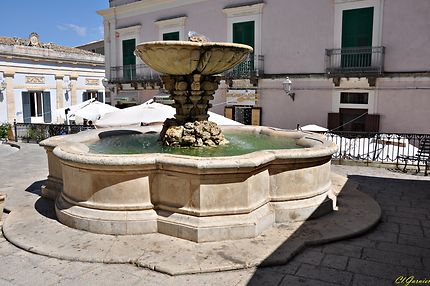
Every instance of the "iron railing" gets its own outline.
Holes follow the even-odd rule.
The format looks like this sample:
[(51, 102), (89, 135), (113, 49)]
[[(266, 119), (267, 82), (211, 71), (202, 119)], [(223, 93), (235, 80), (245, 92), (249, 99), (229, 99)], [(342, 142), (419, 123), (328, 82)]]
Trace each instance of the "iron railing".
[(326, 73), (329, 77), (348, 76), (378, 76), (383, 74), (384, 70), (384, 61), (385, 47), (380, 46), (378, 47), (364, 47), (350, 48), (330, 49), (326, 49)]
[(130, 83), (134, 82), (149, 83), (160, 83), (161, 81), (159, 73), (155, 71), (148, 66), (144, 64), (135, 65), (117, 66), (110, 68), (110, 76), (109, 81), (112, 83)]
[(20, 141), (29, 143), (30, 142), (34, 142), (38, 143), (43, 140), (53, 136), (62, 135), (73, 134), (82, 131), (90, 129), (94, 129), (94, 125), (70, 125), (60, 124), (26, 123), (18, 123), (14, 122), (14, 133), (16, 142)]
[(358, 161), (364, 163), (396, 164), (399, 168), (407, 164), (410, 166), (425, 166), (428, 156), (423, 160), (417, 160), (420, 149), (424, 140), (430, 140), (430, 134), (390, 133), (362, 132), (348, 132), (344, 131), (338, 132), (332, 132), (326, 133), (326, 138), (334, 143), (338, 146), (338, 150), (331, 158), (335, 160), (349, 160)]
[(256, 78), (260, 77), (264, 75), (264, 55), (257, 55), (251, 54), (241, 63), (235, 67), (223, 73), (223, 76), (227, 79), (247, 79)]

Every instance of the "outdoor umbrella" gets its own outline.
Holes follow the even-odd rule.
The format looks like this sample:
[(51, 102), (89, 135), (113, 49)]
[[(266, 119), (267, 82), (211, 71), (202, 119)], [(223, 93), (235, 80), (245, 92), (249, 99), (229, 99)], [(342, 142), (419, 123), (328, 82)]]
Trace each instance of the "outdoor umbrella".
[[(98, 128), (126, 126), (133, 125), (150, 124), (159, 122), (160, 123), (164, 122), (168, 118), (173, 118), (176, 110), (172, 107), (162, 104), (154, 102), (151, 100), (140, 105), (118, 110), (105, 115), (95, 122), (95, 126)], [(221, 125), (243, 125), (240, 123), (211, 112), (209, 112), (209, 120)]]
[(84, 119), (95, 122), (97, 120), (102, 116), (111, 112), (113, 112), (119, 110), (119, 109), (113, 106), (102, 103), (98, 101), (94, 101), (77, 110), (73, 113), (71, 114), (75, 116), (75, 121), (78, 125), (83, 123)]

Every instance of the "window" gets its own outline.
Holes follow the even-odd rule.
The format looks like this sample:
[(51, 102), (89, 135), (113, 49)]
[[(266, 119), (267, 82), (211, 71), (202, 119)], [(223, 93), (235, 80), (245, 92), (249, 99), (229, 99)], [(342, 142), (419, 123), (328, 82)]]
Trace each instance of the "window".
[(34, 91), (30, 92), (22, 92), (23, 117), (24, 123), (43, 123), (41, 122), (47, 123), (51, 122), (51, 101), (49, 92)]
[(136, 74), (136, 57), (134, 53), (136, 46), (136, 39), (130, 39), (126, 40), (122, 41), (123, 74), (124, 79), (129, 80), (131, 80), (135, 78)]
[[(233, 23), (233, 42), (248, 45), (254, 48), (255, 46), (255, 21), (249, 21), (247, 22)], [(236, 67), (236, 70), (241, 71), (248, 71), (248, 69), (253, 72), (254, 68), (254, 60), (253, 53), (250, 61), (245, 61), (240, 64)]]
[(42, 92), (30, 92), (30, 103), (31, 113), (31, 117), (41, 117), (43, 114), (42, 94)]
[[(342, 48), (372, 47), (373, 19), (374, 8), (372, 7), (348, 10), (344, 10), (342, 16)], [(345, 68), (362, 67), (367, 67), (371, 65), (371, 52), (367, 52), (358, 50), (350, 54), (342, 54), (341, 59), (341, 66)]]
[(93, 98), (99, 101), (100, 102), (104, 102), (103, 99), (103, 92), (93, 91), (85, 91), (87, 92), (83, 92), (82, 99), (82, 101), (86, 101)]
[(226, 39), (230, 42), (241, 43), (249, 45), (254, 48), (254, 55), (261, 55), (261, 28), (263, 8), (265, 4), (263, 3), (258, 3), (254, 4), (235, 7), (227, 7), (222, 10), (227, 15), (227, 32), (228, 38)]
[(178, 41), (179, 39), (179, 31), (175, 32), (173, 32), (165, 33), (163, 35), (163, 41), (171, 40), (175, 40)]
[(233, 23), (233, 42), (236, 43), (245, 44), (250, 46), (254, 48), (255, 46), (255, 21), (249, 21), (247, 22)]
[(357, 47), (368, 47), (372, 46), (373, 20), (374, 7), (369, 7), (367, 8), (356, 9), (348, 10), (344, 10), (342, 16), (342, 48)]
[(340, 103), (343, 104), (368, 104), (368, 100), (369, 94), (367, 93), (347, 92), (341, 92), (341, 96)]
[(236, 106), (226, 106), (224, 109), (224, 116), (228, 118), (236, 121), (246, 125), (257, 125), (255, 126), (261, 125), (261, 111), (262, 111), (261, 107), (249, 106), (238, 106), (234, 105)]
[(182, 16), (180, 17), (165, 19), (161, 19), (154, 22), (154, 24), (158, 27), (159, 37), (160, 40), (179, 40), (184, 39), (188, 36), (185, 34), (184, 36), (185, 23), (187, 18), (186, 16)]
[(367, 47), (373, 46), (374, 47), (382, 45), (382, 36), (381, 38), (383, 15), (383, 0), (362, 0), (358, 1), (344, 0), (335, 0), (334, 31), (334, 48), (347, 48), (368, 46)]

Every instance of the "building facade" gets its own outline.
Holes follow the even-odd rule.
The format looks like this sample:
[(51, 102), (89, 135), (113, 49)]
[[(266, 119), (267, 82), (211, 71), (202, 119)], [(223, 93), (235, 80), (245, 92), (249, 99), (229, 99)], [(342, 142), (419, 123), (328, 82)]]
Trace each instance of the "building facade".
[(211, 40), (244, 43), (253, 46), (254, 52), (248, 60), (235, 69), (223, 75), (225, 80), (216, 94), (212, 110), (247, 124), (259, 124), (284, 128), (294, 128), (298, 125), (315, 124), (327, 126), (330, 130), (429, 133), (430, 111), (430, 39), (430, 1), (424, 0), (405, 1), (401, 0), (281, 0), (248, 1), (244, 0), (140, 0), (110, 0), (110, 8), (97, 12), (104, 17), (106, 65), (106, 74), (113, 97), (150, 98), (159, 91), (149, 87), (157, 84), (157, 77), (133, 53), (135, 45), (140, 42), (158, 40), (187, 40), (187, 31), (197, 31)]
[(103, 55), (105, 54), (104, 49), (104, 39), (100, 40), (94, 41), (78, 46), (74, 47), (76, 48), (88, 51), (99, 54)]
[(36, 33), (32, 33), (28, 39), (0, 37), (0, 122), (7, 122), (11, 123), (15, 121), (29, 123), (50, 123), (55, 121), (54, 112), (57, 109), (77, 104), (90, 98), (96, 98), (101, 101), (105, 100), (103, 81), (105, 75), (104, 56), (75, 48), (65, 47), (50, 43), (42, 43)]

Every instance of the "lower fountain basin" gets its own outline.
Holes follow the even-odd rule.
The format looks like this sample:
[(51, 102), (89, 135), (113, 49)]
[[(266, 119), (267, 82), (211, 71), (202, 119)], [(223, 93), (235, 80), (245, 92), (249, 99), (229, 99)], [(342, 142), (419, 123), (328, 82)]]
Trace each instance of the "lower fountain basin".
[[(225, 133), (236, 131), (278, 138), (289, 138), (302, 148), (257, 151), (237, 156), (203, 157), (156, 153), (124, 155), (100, 154), (91, 153), (88, 144), (97, 142), (100, 137), (118, 135), (118, 132), (129, 133), (154, 131), (152, 126), (122, 130), (93, 130), (74, 135), (50, 138), (40, 143), (47, 150), (50, 174), (44, 193), (56, 200), (56, 214), (61, 222), (71, 227), (97, 233), (112, 234), (139, 234), (157, 232), (198, 242), (214, 241), (255, 237), (275, 223), (283, 223), (308, 219), (325, 202), (331, 193), (330, 170), (331, 155), (336, 151), (336, 146), (319, 135), (295, 131), (287, 131), (265, 127), (239, 126), (222, 128)], [(61, 173), (50, 167), (61, 168)], [(161, 125), (155, 131), (161, 131)]]

